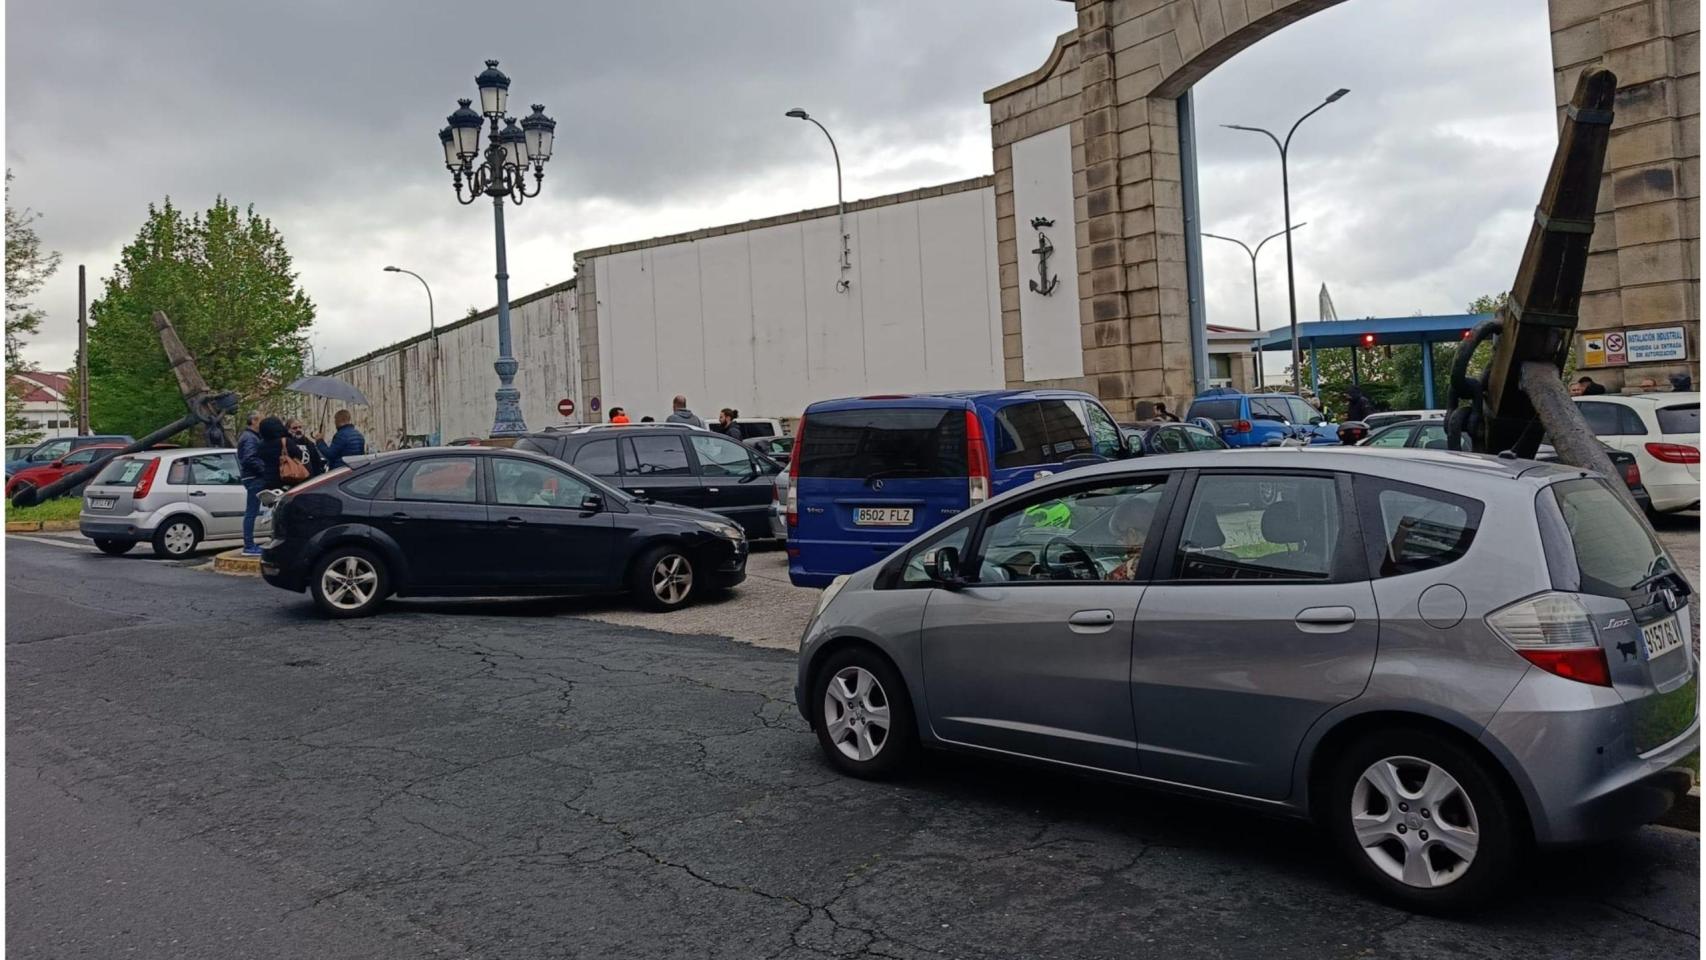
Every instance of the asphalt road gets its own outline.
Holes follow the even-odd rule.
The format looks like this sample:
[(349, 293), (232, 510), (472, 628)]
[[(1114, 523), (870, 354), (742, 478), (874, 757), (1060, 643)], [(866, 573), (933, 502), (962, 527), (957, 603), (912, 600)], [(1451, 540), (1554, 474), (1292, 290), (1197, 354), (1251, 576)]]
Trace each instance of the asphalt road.
[(1699, 952), (1699, 837), (1654, 826), (1615, 846), (1538, 857), (1510, 900), (1471, 921), (1413, 916), (1366, 898), (1321, 851), (1308, 827), (1052, 773), (968, 759), (936, 759), (909, 781), (884, 786), (842, 778), (828, 770), (791, 702), (792, 660), (787, 652), (587, 620), (563, 602), (393, 604), (380, 618), (337, 625), (316, 619), (307, 602), (249, 579), (7, 538), (7, 949), (13, 957), (736, 957), (1592, 957), (1675, 957)]

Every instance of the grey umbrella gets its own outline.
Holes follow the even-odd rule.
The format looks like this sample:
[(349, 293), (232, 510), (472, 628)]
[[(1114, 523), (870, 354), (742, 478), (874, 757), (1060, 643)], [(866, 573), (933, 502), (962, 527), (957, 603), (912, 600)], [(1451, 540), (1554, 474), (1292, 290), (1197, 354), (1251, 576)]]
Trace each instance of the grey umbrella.
[(288, 385), (287, 389), (311, 395), (362, 405), (368, 405), (369, 401), (359, 389), (343, 381), (328, 376), (309, 376), (297, 380)]

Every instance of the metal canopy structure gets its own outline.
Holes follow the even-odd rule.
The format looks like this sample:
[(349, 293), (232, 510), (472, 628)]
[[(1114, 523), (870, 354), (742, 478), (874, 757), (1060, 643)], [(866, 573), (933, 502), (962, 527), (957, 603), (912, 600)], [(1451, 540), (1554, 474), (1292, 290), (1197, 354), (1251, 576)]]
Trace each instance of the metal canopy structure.
[[(1410, 344), (1455, 343), (1461, 341), (1478, 323), (1491, 319), (1493, 314), (1452, 314), (1444, 315), (1376, 318), (1298, 323), (1298, 342), (1308, 353), (1312, 389), (1319, 394), (1319, 381), (1316, 354), (1317, 349)], [(1252, 349), (1259, 352), (1292, 350), (1291, 330), (1279, 327), (1254, 343)], [(1431, 350), (1422, 351), (1424, 382), (1424, 403), (1430, 409), (1435, 406), (1433, 386), (1433, 360)]]

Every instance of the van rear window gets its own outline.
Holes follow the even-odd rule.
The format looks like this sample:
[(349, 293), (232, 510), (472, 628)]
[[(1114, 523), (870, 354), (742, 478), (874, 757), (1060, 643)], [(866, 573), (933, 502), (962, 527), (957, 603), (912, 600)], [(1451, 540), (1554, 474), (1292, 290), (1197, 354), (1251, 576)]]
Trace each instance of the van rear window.
[(1699, 403), (1660, 407), (1656, 413), (1661, 434), (1699, 434)]
[(964, 409), (904, 408), (875, 408), (816, 413), (808, 416), (805, 431), (794, 452), (800, 477), (840, 478), (905, 477), (962, 477), (967, 476), (965, 418)]
[(1219, 422), (1239, 420), (1239, 401), (1235, 398), (1224, 399), (1207, 399), (1194, 401), (1188, 410), (1187, 419), (1203, 417)]

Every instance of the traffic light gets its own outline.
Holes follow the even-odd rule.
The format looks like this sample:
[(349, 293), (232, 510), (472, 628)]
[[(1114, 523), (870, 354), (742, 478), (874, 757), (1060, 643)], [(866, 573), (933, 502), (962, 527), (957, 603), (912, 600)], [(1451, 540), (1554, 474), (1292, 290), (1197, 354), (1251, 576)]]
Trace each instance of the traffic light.
[(1371, 348), (1375, 345), (1376, 339), (1375, 335), (1371, 333), (1366, 333), (1362, 335), (1361, 341), (1363, 348)]

